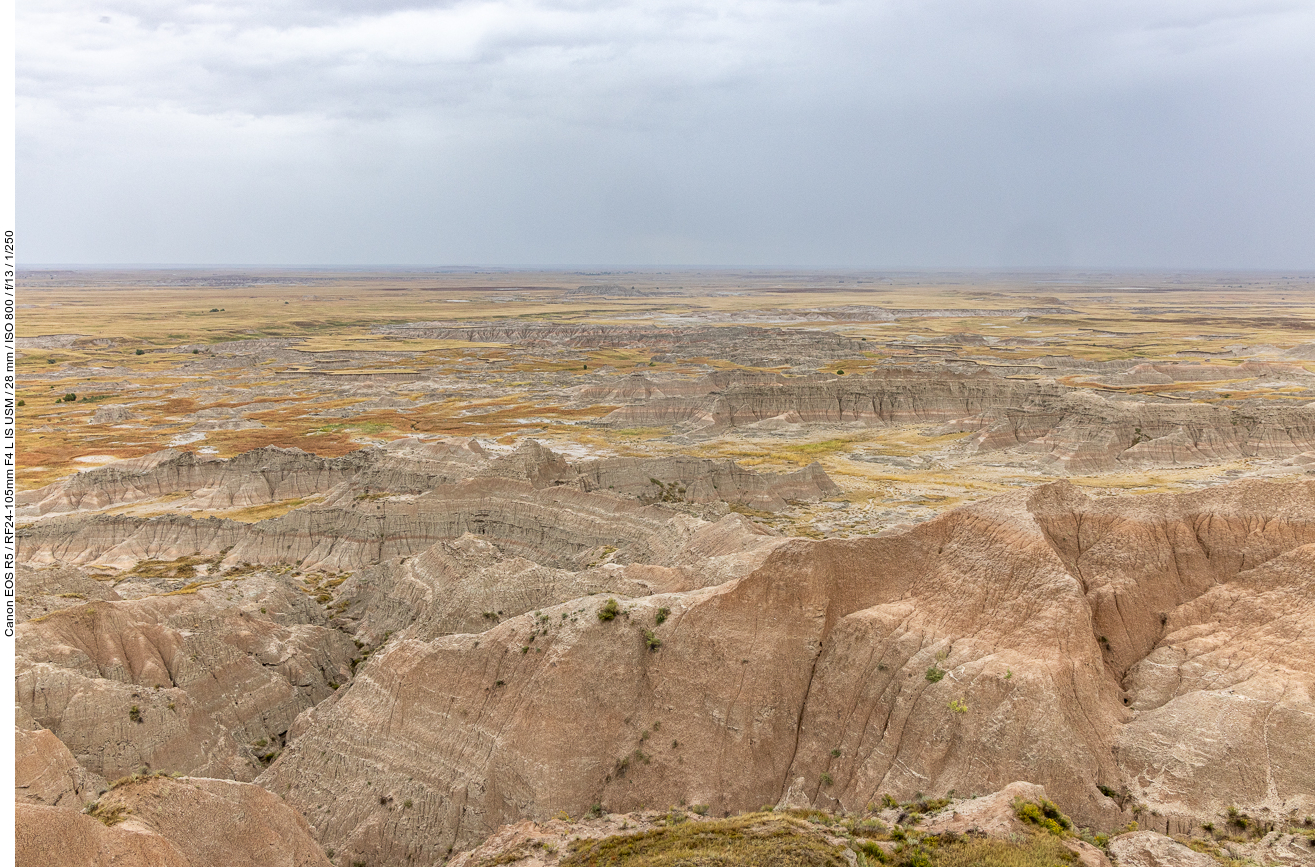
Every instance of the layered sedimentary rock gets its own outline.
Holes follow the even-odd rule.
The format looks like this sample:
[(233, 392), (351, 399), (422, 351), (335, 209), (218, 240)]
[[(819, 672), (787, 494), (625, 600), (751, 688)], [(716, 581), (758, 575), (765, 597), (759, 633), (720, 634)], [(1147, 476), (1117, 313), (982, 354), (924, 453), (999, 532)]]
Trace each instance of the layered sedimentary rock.
[(521, 556), (505, 557), (493, 544), (468, 534), (452, 542), (440, 542), (415, 557), (397, 559), (356, 572), (341, 586), (338, 596), (342, 612), (337, 620), (371, 645), (384, 635), (413, 626), (411, 634), (420, 640), (453, 633), (480, 632), (501, 620), (596, 593), (635, 597), (690, 590), (721, 583), (752, 571), (784, 538), (771, 535), (737, 515), (729, 515), (718, 522), (704, 525), (684, 539), (672, 539), (673, 546), (654, 562), (622, 564), (614, 561), (616, 551), (602, 554), (599, 561), (579, 571), (550, 567)]
[[(1143, 826), (1176, 833), (1230, 807), (1285, 816), (1315, 811), (1315, 775), (1303, 745), (1315, 741), (1315, 581), (1315, 482), (1245, 482), (1187, 494), (1092, 499), (1065, 482), (1013, 493), (944, 514), (908, 531), (852, 540), (785, 539), (726, 509), (727, 498), (767, 504), (827, 493), (831, 482), (815, 467), (784, 476), (756, 476), (728, 463), (685, 458), (568, 461), (535, 443), (498, 456), (473, 443), (409, 441), (331, 461), (269, 449), (246, 463), (222, 463), (211, 490), (252, 491), (250, 501), (320, 485), (320, 502), (260, 522), (81, 514), (46, 516), (18, 534), (25, 571), (18, 642), (24, 801), (77, 807), (114, 779), (144, 768), (257, 782), (286, 799), (347, 862), (433, 862), (517, 820), (677, 803), (705, 803), (716, 814), (776, 803), (855, 811), (890, 794), (994, 792), (1016, 780), (1035, 781), (1082, 822), (1109, 829), (1136, 816)], [(132, 472), (203, 473), (207, 464), (165, 456)], [(113, 489), (122, 497), (147, 487), (134, 481)]]
[(926, 371), (838, 377), (783, 377), (777, 374), (732, 372), (708, 376), (673, 397), (654, 386), (658, 396), (647, 397), (649, 386), (638, 378), (607, 393), (587, 396), (629, 403), (604, 416), (600, 423), (616, 427), (669, 426), (706, 436), (737, 428), (769, 428), (788, 424), (941, 425), (941, 433), (968, 433), (970, 447), (979, 451), (1011, 450), (1057, 469), (1078, 472), (1173, 465), (1205, 465), (1247, 458), (1283, 458), (1315, 451), (1315, 407), (1301, 406), (1255, 410), (1187, 401), (1117, 399), (1059, 385), (1052, 380), (1010, 380), (985, 371), (968, 376)]
[(104, 821), (67, 809), (19, 804), (16, 820), (17, 863), (23, 867), (84, 867), (88, 865), (123, 867), (326, 867), (330, 864), (304, 819), (267, 791), (254, 785), (222, 780), (151, 776), (116, 787), (97, 802), (93, 813)]
[(795, 365), (806, 359), (822, 361), (859, 356), (869, 346), (861, 340), (825, 331), (733, 325), (720, 326), (703, 324), (673, 326), (532, 322), (508, 319), (484, 322), (423, 322), (377, 327), (376, 331), (398, 337), (512, 344), (522, 347), (587, 349), (610, 348), (637, 348), (654, 354), (655, 358), (694, 358), (717, 357), (752, 366)]
[[(602, 596), (578, 599), (505, 620), (480, 633), (424, 639), (402, 631), (360, 671), (351, 689), (306, 714), (288, 750), (259, 780), (297, 806), (339, 851), (382, 860), (438, 858), (451, 846), (470, 845), (508, 821), (584, 810), (596, 802), (619, 812), (654, 803), (708, 803), (715, 811), (751, 809), (774, 800), (857, 809), (887, 793), (906, 799), (921, 791), (991, 791), (1017, 779), (1035, 780), (1085, 822), (1109, 826), (1126, 814), (1101, 791), (1128, 787), (1164, 817), (1204, 815), (1223, 809), (1222, 792), (1247, 809), (1311, 811), (1315, 779), (1303, 745), (1312, 739), (1309, 657), (1260, 671), (1264, 640), (1307, 643), (1315, 627), (1306, 562), (1315, 539), (1315, 485), (1249, 483), (1192, 495), (1094, 502), (1062, 484), (1003, 497), (944, 515), (902, 535), (856, 541), (792, 542), (776, 547), (752, 573), (718, 586), (624, 600), (615, 619), (601, 620)], [(1214, 745), (1188, 706), (1246, 702), (1264, 710), (1263, 718), (1244, 710), (1237, 736)], [(1192, 680), (1169, 686), (1141, 671), (1186, 646)], [(1235, 765), (1262, 768), (1263, 786), (1234, 785)], [(1193, 629), (1213, 617), (1210, 633), (1231, 639), (1190, 643)], [(380, 797), (414, 802), (416, 814), (380, 808)], [(1158, 743), (1198, 744), (1156, 756)], [(1270, 693), (1235, 699), (1240, 678), (1252, 691)], [(1228, 647), (1228, 640), (1253, 645), (1247, 655)], [(1256, 599), (1239, 611), (1236, 596)], [(1233, 659), (1256, 658), (1235, 671)]]
[[(51, 517), (22, 530), (21, 560), (33, 565), (98, 563), (123, 568), (142, 560), (171, 560), (186, 555), (224, 556), (228, 563), (296, 564), (307, 569), (357, 569), (392, 558), (415, 555), (439, 542), (470, 534), (488, 539), (504, 551), (550, 566), (577, 569), (596, 559), (604, 548), (618, 562), (663, 562), (664, 553), (703, 523), (684, 504), (742, 503), (758, 508), (780, 508), (789, 500), (815, 500), (838, 490), (817, 464), (786, 475), (754, 474), (731, 462), (684, 458), (596, 460), (574, 465), (532, 442), (513, 454), (481, 462), (476, 478), (450, 484), (430, 475), (388, 473), (389, 451), (362, 451), (334, 461), (268, 448), (243, 461), (199, 461), (189, 456), (163, 456), (150, 466), (72, 480), (45, 490), (37, 508), (77, 508), (91, 496), (98, 505), (134, 499), (141, 490), (158, 497), (200, 483), (209, 486), (193, 491), (193, 500), (214, 501), (222, 493), (226, 502), (252, 503), (323, 492), (322, 503), (257, 523), (169, 514), (147, 518), (125, 515)], [(277, 473), (264, 465), (265, 460), (279, 464)]]
[(107, 506), (152, 500), (186, 491), (196, 501), (188, 505), (199, 510), (248, 506), (320, 494), (351, 478), (362, 470), (365, 456), (358, 453), (337, 459), (325, 459), (299, 450), (272, 448), (254, 450), (224, 461), (186, 452), (167, 450), (72, 476), (62, 482), (20, 495), (19, 505), (25, 514), (36, 515), (102, 508)]
[(30, 729), (18, 725), (15, 729), (15, 802), (80, 809), (106, 788), (105, 781), (80, 766), (67, 748), (52, 731), (40, 728)]
[(29, 517), (85, 511), (185, 495), (168, 503), (173, 511), (231, 509), (320, 496), (350, 503), (358, 494), (421, 494), (435, 488), (481, 478), (525, 481), (533, 487), (572, 487), (583, 491), (604, 490), (645, 501), (738, 503), (756, 508), (779, 509), (789, 500), (814, 500), (836, 494), (837, 488), (817, 465), (789, 474), (754, 473), (732, 462), (678, 456), (661, 458), (602, 458), (574, 464), (531, 439), (507, 455), (490, 454), (475, 439), (431, 440), (402, 439), (384, 446), (363, 449), (339, 458), (324, 458), (295, 449), (262, 448), (225, 460), (172, 449), (81, 473), (49, 486), (19, 494), (20, 514)]
[(356, 648), (349, 637), (325, 624), (328, 617), (312, 599), (273, 579), (256, 578), (133, 600), (89, 602), (22, 623), (17, 627), (17, 702), (36, 725), (53, 731), (86, 770), (111, 780), (144, 768), (246, 780), (260, 772), (263, 757), (273, 754), (298, 714), (333, 693), (331, 683), (347, 681)]

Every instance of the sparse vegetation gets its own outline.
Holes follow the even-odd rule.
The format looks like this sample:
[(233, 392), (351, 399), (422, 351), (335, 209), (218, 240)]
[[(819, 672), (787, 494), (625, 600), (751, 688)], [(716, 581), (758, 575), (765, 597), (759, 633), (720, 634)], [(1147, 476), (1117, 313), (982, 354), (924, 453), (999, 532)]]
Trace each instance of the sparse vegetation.
[[(562, 867), (729, 867), (760, 864), (775, 867), (838, 867), (856, 858), (858, 867), (888, 864), (892, 867), (1066, 867), (1077, 863), (1077, 857), (1052, 833), (1038, 833), (1013, 841), (955, 834), (919, 835), (897, 827), (889, 829), (877, 819), (844, 817), (811, 808), (777, 812), (766, 806), (759, 812), (723, 819), (704, 819), (708, 805), (692, 805), (687, 812), (673, 807), (652, 830), (603, 838), (574, 840), (561, 863)], [(835, 843), (837, 837), (847, 838), (847, 842)]]
[(686, 821), (684, 813), (673, 811), (666, 826), (644, 832), (592, 840), (575, 840), (561, 863), (563, 867), (669, 867), (679, 865), (769, 864), (775, 867), (847, 867), (842, 847), (828, 844), (802, 820), (776, 814), (754, 814), (722, 820)]
[(1073, 824), (1059, 809), (1054, 803), (1046, 799), (1033, 802), (1016, 799), (1013, 806), (1015, 814), (1021, 821), (1034, 825), (1056, 835), (1062, 836), (1071, 834), (1073, 830)]
[(126, 819), (130, 812), (128, 808), (122, 804), (106, 805), (102, 804), (98, 801), (93, 801), (83, 809), (83, 813), (96, 819), (106, 826), (111, 826), (121, 823)]
[(942, 680), (946, 676), (946, 671), (934, 664), (926, 669), (925, 674), (925, 679), (931, 683), (936, 683)]
[(609, 598), (604, 604), (596, 613), (599, 620), (604, 622), (608, 622), (616, 618), (621, 612), (620, 606), (615, 599)]

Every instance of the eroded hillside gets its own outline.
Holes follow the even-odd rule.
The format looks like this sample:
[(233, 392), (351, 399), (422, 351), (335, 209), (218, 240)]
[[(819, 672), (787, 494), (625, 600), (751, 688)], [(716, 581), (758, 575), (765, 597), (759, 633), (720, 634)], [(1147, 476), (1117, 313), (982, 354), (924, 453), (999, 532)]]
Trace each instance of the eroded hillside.
[[(1315, 480), (1315, 415), (1302, 308), (1260, 315), (1221, 287), (1196, 287), (1190, 309), (1171, 287), (1146, 309), (1120, 288), (1046, 296), (948, 283), (927, 293), (905, 287), (671, 286), (414, 286), (395, 276), (401, 290), (341, 321), (327, 290), (370, 297), (378, 285), (258, 288), (192, 321), (181, 315), (195, 289), (162, 294), (159, 315), (122, 323), (134, 334), (102, 335), (91, 318), (25, 337), (17, 705), (20, 825), (37, 842), (52, 829), (137, 863), (213, 864), (226, 829), (187, 833), (221, 802), (263, 814), (262, 838), (306, 864), (439, 864), (518, 823), (698, 804), (710, 817), (756, 814), (765, 805), (856, 816), (945, 795), (987, 795), (1026, 780), (1088, 830), (1158, 832), (1070, 854), (1103, 860), (1174, 835), (1266, 863), (1302, 863), (1315, 795)], [(473, 304), (467, 319), (432, 315), (444, 298)], [(74, 289), (49, 289), (29, 299), (89, 300)], [(261, 333), (232, 334), (230, 305)], [(103, 285), (101, 292), (149, 293), (142, 286)], [(885, 835), (891, 857), (912, 843)], [(880, 821), (912, 827), (900, 809)], [(1216, 316), (1199, 323), (1202, 297)]]

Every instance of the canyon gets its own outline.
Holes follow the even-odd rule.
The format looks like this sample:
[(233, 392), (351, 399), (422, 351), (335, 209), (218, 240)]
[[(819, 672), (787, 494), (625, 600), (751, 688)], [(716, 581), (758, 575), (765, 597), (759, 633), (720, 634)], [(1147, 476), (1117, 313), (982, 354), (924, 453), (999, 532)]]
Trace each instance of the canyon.
[[(854, 865), (860, 857), (902, 864), (982, 838), (1013, 846), (1047, 832), (1026, 808), (1063, 810), (1051, 856), (1092, 865), (1315, 864), (1315, 419), (1315, 371), (1303, 332), (1313, 313), (1263, 287), (1160, 282), (1149, 296), (1105, 277), (1086, 287), (914, 276), (869, 286), (794, 276), (643, 274), (630, 289), (557, 272), (500, 289), (495, 275), (316, 275), (255, 289), (151, 289), (131, 274), (91, 272), (26, 296), (59, 309), (29, 315), (22, 334), (16, 715), (19, 862), (70, 845), (68, 863), (350, 865), (564, 863), (624, 833), (656, 840), (680, 823), (784, 835)], [(114, 333), (98, 329), (95, 305), (136, 294), (158, 298), (159, 315)], [(473, 298), (472, 318), (433, 318), (435, 304)]]

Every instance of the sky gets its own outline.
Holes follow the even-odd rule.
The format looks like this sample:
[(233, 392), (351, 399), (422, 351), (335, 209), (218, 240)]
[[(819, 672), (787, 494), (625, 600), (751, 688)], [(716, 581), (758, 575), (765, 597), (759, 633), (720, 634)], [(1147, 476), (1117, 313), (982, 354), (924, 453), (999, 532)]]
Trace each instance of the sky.
[(1066, 267), (1294, 270), (1315, 268), (1315, 2), (1240, 0), (817, 0), (634, 1), (622, 0), (223, 0), (46, 0), (18, 4), (17, 135), (18, 236), (23, 263), (340, 265), (703, 266), (757, 268)]

